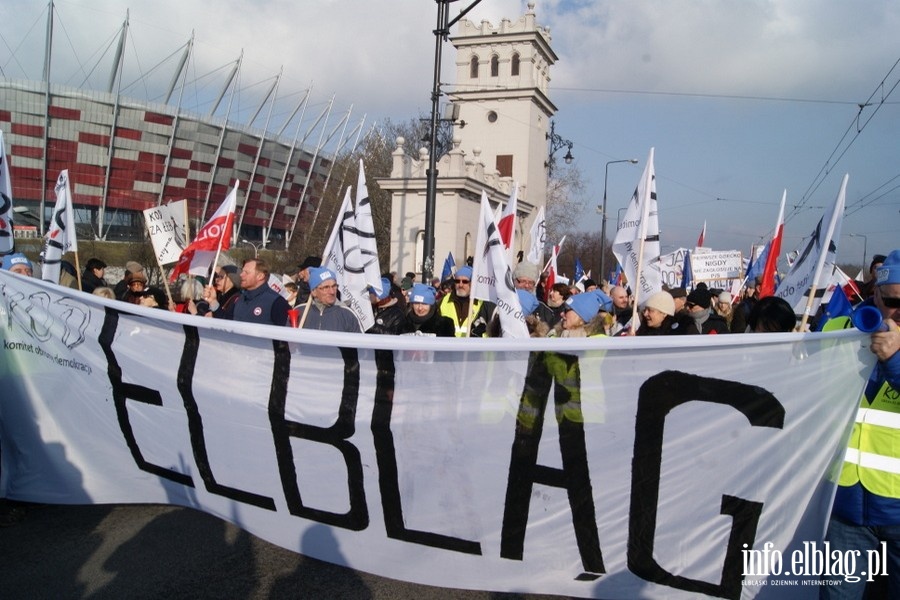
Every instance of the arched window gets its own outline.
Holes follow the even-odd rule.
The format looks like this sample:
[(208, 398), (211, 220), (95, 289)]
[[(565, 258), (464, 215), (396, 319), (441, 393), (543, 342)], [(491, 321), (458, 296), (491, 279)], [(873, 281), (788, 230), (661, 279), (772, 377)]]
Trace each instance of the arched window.
[(477, 79), (479, 74), (479, 62), (477, 56), (472, 56), (470, 63), (470, 78)]
[(518, 76), (520, 69), (520, 57), (518, 53), (513, 53), (511, 61), (511, 76)]
[(491, 57), (490, 66), (490, 73), (491, 77), (499, 77), (499, 58), (495, 55)]

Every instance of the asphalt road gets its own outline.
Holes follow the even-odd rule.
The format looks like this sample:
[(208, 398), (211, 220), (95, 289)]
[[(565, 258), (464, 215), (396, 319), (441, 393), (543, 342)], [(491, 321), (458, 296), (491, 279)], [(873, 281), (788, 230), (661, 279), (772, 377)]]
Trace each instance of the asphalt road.
[(308, 558), (271, 544), (217, 518), (192, 509), (158, 505), (125, 505), (57, 506), (29, 506), (23, 522), (0, 529), (0, 598), (7, 600), (32, 599), (140, 599), (145, 598), (188, 599), (224, 598), (273, 599), (290, 598), (313, 599), (456, 599), (475, 600), (498, 599), (549, 599), (562, 597), (455, 590), (413, 584), (380, 577)]

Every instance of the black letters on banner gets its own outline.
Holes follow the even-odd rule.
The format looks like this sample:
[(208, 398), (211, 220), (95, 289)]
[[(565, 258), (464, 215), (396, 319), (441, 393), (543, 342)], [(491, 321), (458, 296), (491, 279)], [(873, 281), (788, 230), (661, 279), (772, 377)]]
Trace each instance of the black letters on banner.
[[(281, 481), (289, 510), (293, 515), (352, 530), (363, 530), (369, 525), (369, 519), (363, 482), (363, 471), (359, 450), (347, 440), (355, 433), (355, 418), (359, 393), (360, 369), (357, 348), (339, 348), (344, 361), (344, 379), (338, 418), (330, 427), (324, 428), (287, 420), (285, 414), (291, 355), (287, 343), (275, 340), (275, 370), (269, 402), (269, 413)], [(341, 453), (346, 464), (350, 507), (348, 512), (341, 514), (305, 506), (302, 501), (298, 484), (291, 441), (292, 437), (330, 445)]]
[[(578, 357), (550, 352), (532, 352), (529, 359), (529, 368), (520, 402), (511, 457), (501, 536), (501, 557), (522, 561), (532, 488), (535, 483), (567, 489), (578, 548), (585, 572), (578, 579), (594, 579), (605, 571), (599, 539), (584, 436), (584, 426), (580, 400), (581, 379)], [(562, 460), (562, 470), (537, 464), (538, 450), (543, 428), (544, 416), (551, 387), (554, 383), (554, 403), (559, 432), (559, 441)]]
[(393, 351), (388, 350), (375, 350), (375, 359), (377, 369), (373, 416), (371, 426), (375, 448), (379, 475), (379, 486), (387, 535), (392, 538), (458, 552), (481, 555), (480, 543), (431, 532), (409, 529), (404, 525), (402, 503), (399, 487), (398, 471), (394, 441), (390, 426), (392, 412), (395, 380), (395, 367)]
[(112, 347), (119, 319), (119, 312), (107, 307), (104, 321), (98, 341), (107, 359), (109, 379), (113, 389), (113, 398), (120, 428), (138, 468), (145, 471), (189, 487), (195, 487), (190, 476), (146, 461), (141, 453), (130, 422), (126, 403), (129, 399), (155, 406), (162, 406), (162, 398), (157, 390), (134, 384), (127, 384), (122, 381), (122, 372)]
[(739, 598), (741, 594), (742, 564), (741, 549), (743, 545), (753, 546), (763, 504), (727, 495), (722, 496), (721, 514), (732, 515), (733, 521), (723, 566), (721, 582), (716, 584), (675, 575), (667, 571), (653, 559), (654, 537), (656, 527), (665, 421), (668, 414), (680, 405), (696, 401), (710, 402), (730, 406), (743, 414), (754, 427), (783, 428), (785, 413), (783, 406), (768, 390), (755, 386), (672, 371), (665, 371), (649, 378), (640, 388), (635, 427), (635, 437), (632, 470), (631, 503), (629, 512), (628, 569), (643, 579), (679, 589), (727, 598)]
[(199, 343), (197, 327), (185, 326), (185, 343), (177, 378), (177, 385), (182, 397), (188, 421), (189, 434), (196, 465), (208, 491), (243, 503), (274, 511), (275, 505), (273, 498), (223, 485), (217, 482), (211, 468), (203, 431), (203, 423), (199, 408), (193, 395), (192, 385)]

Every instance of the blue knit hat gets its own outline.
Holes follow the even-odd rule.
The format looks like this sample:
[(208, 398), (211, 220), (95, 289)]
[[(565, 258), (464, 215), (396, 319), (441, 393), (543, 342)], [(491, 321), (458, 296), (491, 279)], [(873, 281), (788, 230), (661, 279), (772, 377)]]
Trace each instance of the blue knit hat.
[[(880, 267), (876, 269), (876, 282), (878, 286), (890, 284), (900, 284), (900, 250), (894, 250), (889, 254)], [(4, 258), (4, 269), (5, 267), (5, 260)]]
[(10, 270), (14, 265), (21, 264), (26, 265), (28, 269), (32, 269), (32, 263), (23, 253), (13, 253), (3, 257), (2, 262), (2, 270)]
[(456, 271), (455, 276), (457, 278), (464, 277), (471, 280), (473, 273), (472, 267), (468, 266), (464, 266)]
[(595, 317), (601, 310), (601, 299), (596, 293), (582, 293), (570, 296), (565, 302), (565, 306), (569, 309), (575, 311), (580, 317), (586, 323)]
[(539, 307), (539, 301), (535, 295), (523, 289), (517, 289), (516, 291), (525, 316), (531, 315)]
[(381, 293), (379, 293), (371, 286), (368, 287), (368, 292), (376, 296), (379, 300), (383, 300), (387, 298), (390, 293), (391, 287), (390, 279), (385, 278), (381, 278)]
[(329, 280), (336, 280), (335, 274), (327, 268), (323, 267), (309, 267), (309, 285), (311, 290), (313, 290), (323, 283)]
[(425, 284), (419, 283), (414, 283), (409, 294), (409, 303), (418, 303), (432, 305), (435, 303), (435, 297), (436, 293), (434, 288)]

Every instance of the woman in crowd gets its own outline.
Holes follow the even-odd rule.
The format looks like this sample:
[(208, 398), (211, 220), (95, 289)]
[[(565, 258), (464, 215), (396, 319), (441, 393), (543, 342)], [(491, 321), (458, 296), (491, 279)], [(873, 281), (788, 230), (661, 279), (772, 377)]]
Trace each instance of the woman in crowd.
[(660, 291), (650, 296), (643, 305), (641, 312), (641, 323), (635, 335), (640, 336), (672, 335), (686, 333), (687, 329), (675, 317), (675, 305), (673, 297), (667, 291)]
[(438, 313), (435, 301), (436, 291), (433, 287), (418, 283), (414, 283), (409, 292), (408, 310), (405, 316), (402, 331), (407, 334), (443, 337), (455, 337), (455, 329), (452, 319)]
[(563, 305), (563, 312), (561, 320), (550, 332), (549, 337), (571, 338), (576, 337), (595, 337), (607, 335), (608, 312), (611, 308), (612, 301), (603, 292), (595, 291), (570, 296)]
[(553, 285), (550, 289), (547, 301), (547, 305), (551, 310), (556, 318), (550, 325), (556, 325), (562, 317), (563, 305), (568, 298), (573, 295), (572, 291), (566, 284), (558, 283)]
[(717, 314), (724, 318), (731, 333), (744, 333), (746, 329), (746, 320), (743, 311), (733, 305), (733, 299), (730, 293), (726, 291), (721, 291), (716, 298), (714, 309)]

